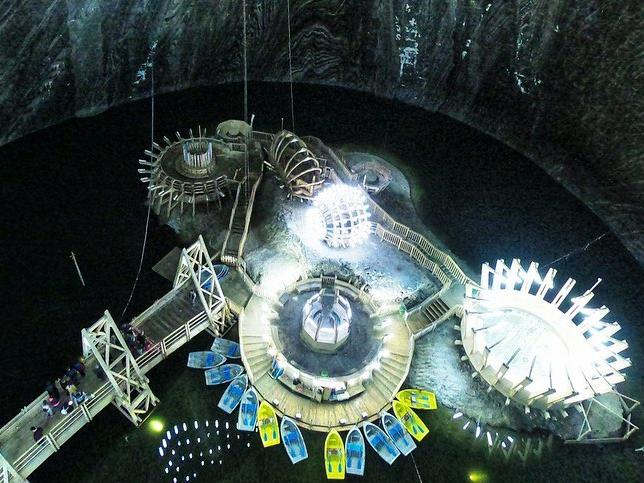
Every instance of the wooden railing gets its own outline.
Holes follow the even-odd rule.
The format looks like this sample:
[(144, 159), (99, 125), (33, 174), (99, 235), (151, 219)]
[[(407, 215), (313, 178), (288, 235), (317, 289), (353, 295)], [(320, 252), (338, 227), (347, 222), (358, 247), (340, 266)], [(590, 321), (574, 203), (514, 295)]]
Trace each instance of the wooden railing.
[(418, 332), (414, 334), (414, 338), (418, 339), (422, 337), (428, 333), (433, 331), (436, 327), (453, 316), (456, 316), (460, 318), (464, 317), (464, 309), (462, 305), (454, 305), (446, 312), (437, 319), (429, 324), (429, 325)]
[(45, 391), (28, 405), (23, 408), (15, 417), (0, 429), (0, 442), (6, 441), (21, 428), (23, 419), (27, 418), (31, 418), (33, 414), (42, 414), (42, 401), (47, 399), (48, 393)]
[(238, 248), (237, 255), (240, 259), (243, 255), (243, 251), (248, 235), (253, 209), (256, 193), (261, 182), (263, 178), (263, 163), (262, 165), (262, 169), (257, 179), (252, 188), (248, 202), (248, 205), (246, 209), (244, 229)]
[(395, 246), (399, 250), (409, 255), (417, 264), (431, 272), (440, 282), (442, 286), (451, 284), (451, 279), (444, 272), (437, 263), (431, 260), (415, 245), (405, 240), (403, 237), (384, 228), (381, 224), (377, 223), (376, 226), (375, 234), (380, 237), (382, 241), (385, 241)]
[(269, 147), (272, 143), (275, 136), (275, 134), (258, 131), (253, 131), (252, 134), (252, 139), (255, 140), (259, 141), (262, 146)]
[(372, 218), (378, 219), (377, 224), (386, 230), (396, 235), (407, 243), (412, 243), (419, 247), (426, 255), (436, 261), (445, 268), (456, 281), (464, 285), (467, 283), (476, 284), (473, 280), (467, 276), (451, 257), (434, 245), (422, 235), (414, 231), (407, 226), (398, 222), (367, 195), (369, 205), (372, 213)]
[[(243, 183), (238, 183), (237, 190), (235, 200), (232, 208), (227, 231), (221, 251), (222, 255), (225, 255), (228, 242), (231, 234), (234, 221), (234, 217), (239, 204), (241, 189)], [(246, 182), (246, 180), (243, 181)]]

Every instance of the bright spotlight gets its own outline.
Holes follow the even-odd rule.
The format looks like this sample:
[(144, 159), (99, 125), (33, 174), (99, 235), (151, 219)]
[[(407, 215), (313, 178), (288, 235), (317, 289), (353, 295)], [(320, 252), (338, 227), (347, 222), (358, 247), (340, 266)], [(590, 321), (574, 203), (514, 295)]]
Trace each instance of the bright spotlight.
[(487, 480), (487, 474), (481, 471), (471, 471), (468, 476), (470, 481), (475, 482), (483, 482)]
[(163, 422), (157, 419), (151, 419), (148, 424), (149, 429), (153, 432), (157, 433), (161, 433), (164, 429), (164, 425)]
[(330, 247), (350, 247), (359, 245), (367, 238), (371, 231), (367, 201), (364, 193), (360, 188), (342, 184), (334, 184), (323, 190), (314, 198), (314, 209), (310, 216), (319, 216), (321, 226), (323, 230), (323, 239)]

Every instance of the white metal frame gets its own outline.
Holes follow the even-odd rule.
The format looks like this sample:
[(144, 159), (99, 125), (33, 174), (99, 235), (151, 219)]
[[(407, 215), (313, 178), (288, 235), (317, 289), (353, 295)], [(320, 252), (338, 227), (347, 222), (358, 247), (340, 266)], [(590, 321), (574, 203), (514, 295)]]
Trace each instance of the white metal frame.
[(141, 416), (148, 413), (159, 401), (150, 389), (148, 378), (143, 374), (109, 311), (105, 311), (104, 316), (89, 328), (82, 330), (83, 353), (86, 357), (93, 354), (112, 386), (115, 396), (113, 403), (132, 423), (138, 426), (143, 421)]
[(181, 286), (187, 282), (192, 281), (196, 293), (212, 325), (221, 320), (219, 316), (222, 306), (225, 306), (226, 302), (213, 265), (205, 243), (201, 234), (197, 241), (189, 247), (182, 250), (179, 263), (174, 281), (174, 288)]
[(10, 478), (12, 482), (20, 483), (27, 482), (27, 480), (21, 477), (18, 473), (4, 457), (0, 452), (0, 483), (9, 483)]

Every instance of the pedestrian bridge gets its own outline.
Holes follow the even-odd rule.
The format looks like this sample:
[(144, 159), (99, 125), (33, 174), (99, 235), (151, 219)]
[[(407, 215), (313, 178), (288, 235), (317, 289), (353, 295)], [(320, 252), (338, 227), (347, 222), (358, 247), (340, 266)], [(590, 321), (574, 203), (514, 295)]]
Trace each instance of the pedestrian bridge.
[[(222, 335), (233, 324), (228, 312), (228, 306), (203, 239), (199, 237), (198, 241), (181, 252), (172, 290), (131, 321), (133, 327), (144, 331), (151, 343), (143, 354), (136, 356), (130, 351), (121, 332), (109, 312), (105, 312), (99, 320), (81, 332), (86, 374), (78, 386), (79, 390), (94, 396), (64, 415), (57, 412), (46, 421), (41, 402), (48, 397), (47, 391), (41, 394), (0, 430), (0, 483), (24, 482), (43, 462), (108, 405), (113, 404), (135, 425), (139, 425), (150, 411), (159, 401), (150, 388), (146, 373), (201, 332), (208, 330), (215, 335)], [(45, 435), (35, 443), (30, 426), (43, 427)], [(197, 293), (196, 301), (191, 292)]]

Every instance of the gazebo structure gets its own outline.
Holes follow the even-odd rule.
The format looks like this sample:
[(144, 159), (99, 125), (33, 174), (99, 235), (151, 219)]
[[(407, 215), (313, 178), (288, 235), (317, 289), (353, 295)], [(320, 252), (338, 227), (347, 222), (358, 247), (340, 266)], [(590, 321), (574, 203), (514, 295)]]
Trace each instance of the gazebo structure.
[(183, 137), (176, 131), (176, 142), (164, 136), (165, 147), (153, 142), (153, 149), (144, 151), (150, 160), (138, 160), (143, 167), (138, 170), (143, 176), (140, 180), (147, 184), (150, 192), (150, 202), (157, 213), (169, 216), (174, 209), (179, 208), (182, 214), (185, 207), (189, 207), (193, 216), (197, 205), (215, 202), (220, 210), (222, 206), (222, 199), (230, 194), (230, 183), (236, 172), (244, 168), (244, 158), (247, 145), (243, 127), (243, 121), (227, 121), (219, 125), (217, 137), (209, 136), (199, 126), (197, 135), (190, 129), (187, 137)]
[(335, 353), (347, 340), (350, 332), (352, 313), (350, 304), (346, 297), (340, 295), (338, 290), (333, 286), (321, 288), (320, 292), (310, 297), (305, 304), (302, 313), (302, 324), (300, 335), (307, 345), (315, 351), (329, 353)]

